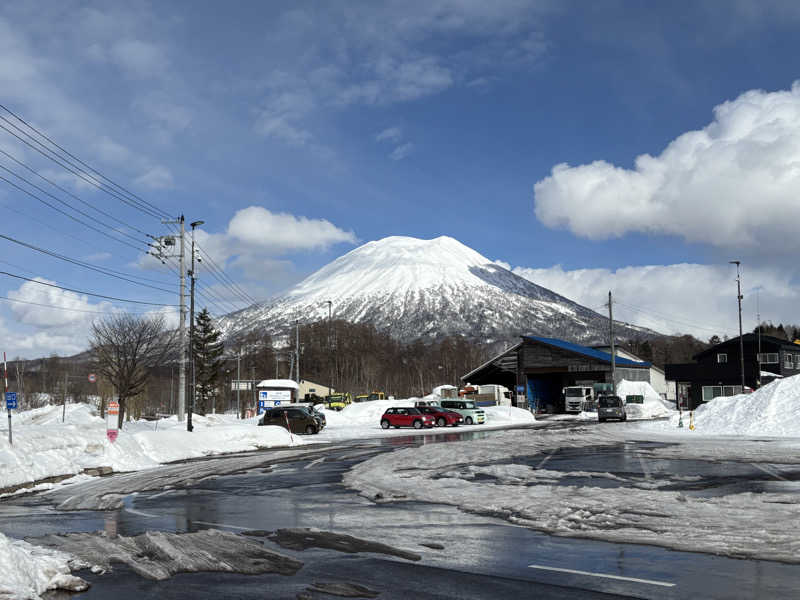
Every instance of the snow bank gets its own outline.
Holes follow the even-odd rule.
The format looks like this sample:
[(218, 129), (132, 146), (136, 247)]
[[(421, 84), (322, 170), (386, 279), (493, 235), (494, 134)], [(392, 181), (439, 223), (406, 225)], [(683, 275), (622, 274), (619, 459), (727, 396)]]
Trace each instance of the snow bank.
[(47, 590), (61, 589), (73, 591), (85, 591), (89, 585), (81, 579), (70, 574), (71, 563), (75, 566), (71, 556), (62, 552), (32, 545), (24, 541), (11, 539), (0, 533), (0, 571), (3, 575), (0, 579), (0, 598), (36, 599)]
[(116, 442), (112, 444), (106, 437), (106, 424), (94, 407), (86, 404), (68, 404), (65, 422), (61, 422), (63, 406), (52, 406), (12, 414), (13, 446), (8, 445), (7, 420), (3, 417), (0, 432), (0, 489), (26, 484), (51, 477), (75, 475), (89, 468), (110, 467), (116, 471), (130, 471), (153, 467), (165, 462), (215, 454), (253, 450), (270, 447), (303, 444), (302, 440), (280, 427), (257, 427), (257, 419), (238, 420), (232, 415), (193, 415), (194, 432), (185, 431), (186, 424), (175, 417), (154, 421), (125, 422)]
[(670, 410), (660, 396), (648, 382), (638, 381), (630, 381), (622, 379), (617, 387), (617, 395), (624, 400), (627, 395), (640, 395), (644, 397), (644, 404), (626, 404), (626, 413), (629, 419), (649, 419), (667, 417), (675, 411)]
[(486, 414), (487, 423), (498, 425), (507, 423), (510, 424), (528, 424), (536, 422), (534, 415), (527, 410), (509, 406), (488, 406), (490, 407), (482, 407)]
[(718, 397), (694, 410), (694, 432), (688, 429), (689, 415), (683, 412), (684, 429), (677, 428), (679, 416), (675, 414), (669, 421), (650, 424), (646, 427), (687, 435), (696, 434), (748, 436), (800, 437), (800, 375), (776, 380), (750, 394), (744, 394), (728, 397)]

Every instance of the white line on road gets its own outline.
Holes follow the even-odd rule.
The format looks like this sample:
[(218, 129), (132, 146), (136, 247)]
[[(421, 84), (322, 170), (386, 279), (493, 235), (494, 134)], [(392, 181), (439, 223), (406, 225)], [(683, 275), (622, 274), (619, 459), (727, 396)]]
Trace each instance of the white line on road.
[(253, 528), (249, 527), (243, 527), (225, 524), (216, 523), (210, 522), (196, 521), (192, 522), (196, 524), (207, 525), (217, 527), (229, 528), (233, 529), (244, 530), (249, 530)]
[(541, 467), (548, 462), (555, 452), (557, 450), (553, 450), (536, 466), (536, 470), (537, 469), (543, 468)]
[(129, 513), (140, 516), (148, 518), (159, 518), (159, 516), (157, 515), (147, 513), (126, 507), (124, 510)]
[(326, 457), (321, 457), (307, 464), (304, 468), (304, 469), (308, 469), (324, 461)]
[(149, 499), (155, 499), (174, 492), (175, 490), (171, 489), (167, 489), (154, 495), (149, 496)]
[(755, 467), (772, 476), (782, 481), (788, 481), (787, 479), (778, 474), (776, 470), (772, 468), (768, 468), (763, 465), (760, 465), (756, 463), (750, 463)]
[(620, 576), (616, 575), (598, 573), (576, 570), (538, 565), (529, 565), (529, 568), (573, 574), (595, 577), (612, 579), (659, 586), (666, 587), (675, 587), (675, 583), (644, 579)]

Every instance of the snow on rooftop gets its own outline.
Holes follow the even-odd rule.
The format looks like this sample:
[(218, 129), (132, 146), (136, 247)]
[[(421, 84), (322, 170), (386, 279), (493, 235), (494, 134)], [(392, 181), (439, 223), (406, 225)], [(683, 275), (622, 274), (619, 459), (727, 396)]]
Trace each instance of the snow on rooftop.
[(257, 385), (258, 388), (270, 388), (293, 389), (298, 389), (299, 387), (298, 383), (293, 380), (287, 379), (268, 379), (260, 381)]

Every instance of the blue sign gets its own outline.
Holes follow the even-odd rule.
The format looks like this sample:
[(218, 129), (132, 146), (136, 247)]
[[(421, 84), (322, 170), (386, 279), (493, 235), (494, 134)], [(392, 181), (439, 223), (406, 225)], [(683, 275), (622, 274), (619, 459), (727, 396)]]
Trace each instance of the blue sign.
[(7, 410), (17, 409), (17, 394), (14, 392), (6, 392), (5, 394), (6, 406)]
[(517, 385), (516, 388), (516, 392), (519, 394), (523, 394), (525, 391), (525, 387), (522, 385)]
[(279, 400), (275, 400), (274, 402), (274, 406), (279, 406), (281, 405), (281, 401)]

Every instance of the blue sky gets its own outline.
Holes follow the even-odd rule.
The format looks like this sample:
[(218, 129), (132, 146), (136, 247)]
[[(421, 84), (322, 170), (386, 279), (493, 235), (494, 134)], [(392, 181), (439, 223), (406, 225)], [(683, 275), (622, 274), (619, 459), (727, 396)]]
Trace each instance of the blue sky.
[[(155, 3), (30, 2), (0, 7), (0, 102), (106, 176), (168, 213), (205, 221), (197, 237), (203, 247), (253, 298), (266, 299), (362, 242), (397, 234), (426, 238), (448, 234), (526, 277), (592, 307), (600, 307), (609, 288), (620, 301), (616, 316), (668, 332), (690, 332), (700, 337), (736, 332), (734, 259), (743, 260), (746, 326), (754, 325), (756, 288), (764, 319), (798, 322), (797, 222), (800, 215), (794, 157), (800, 153), (800, 71), (795, 46), (800, 9), (792, 2), (465, 2), (443, 0), (426, 2), (262, 3), (159, 2)], [(68, 354), (82, 349), (89, 321), (112, 306), (140, 312), (154, 307), (102, 300), (0, 275), (0, 305), (0, 325), (9, 355)], [(0, 180), (2, 234), (96, 265), (174, 285), (175, 279), (133, 249), (71, 220)], [(4, 240), (1, 270), (81, 290), (127, 299), (172, 304), (174, 296), (67, 264)], [(38, 183), (54, 195), (77, 206), (76, 196), (126, 224), (121, 230), (137, 239), (168, 233), (159, 221), (80, 181), (0, 129), (0, 148), (75, 195)], [(201, 267), (212, 313), (219, 314), (243, 304)], [(0, 165), (24, 172), (3, 155)]]

